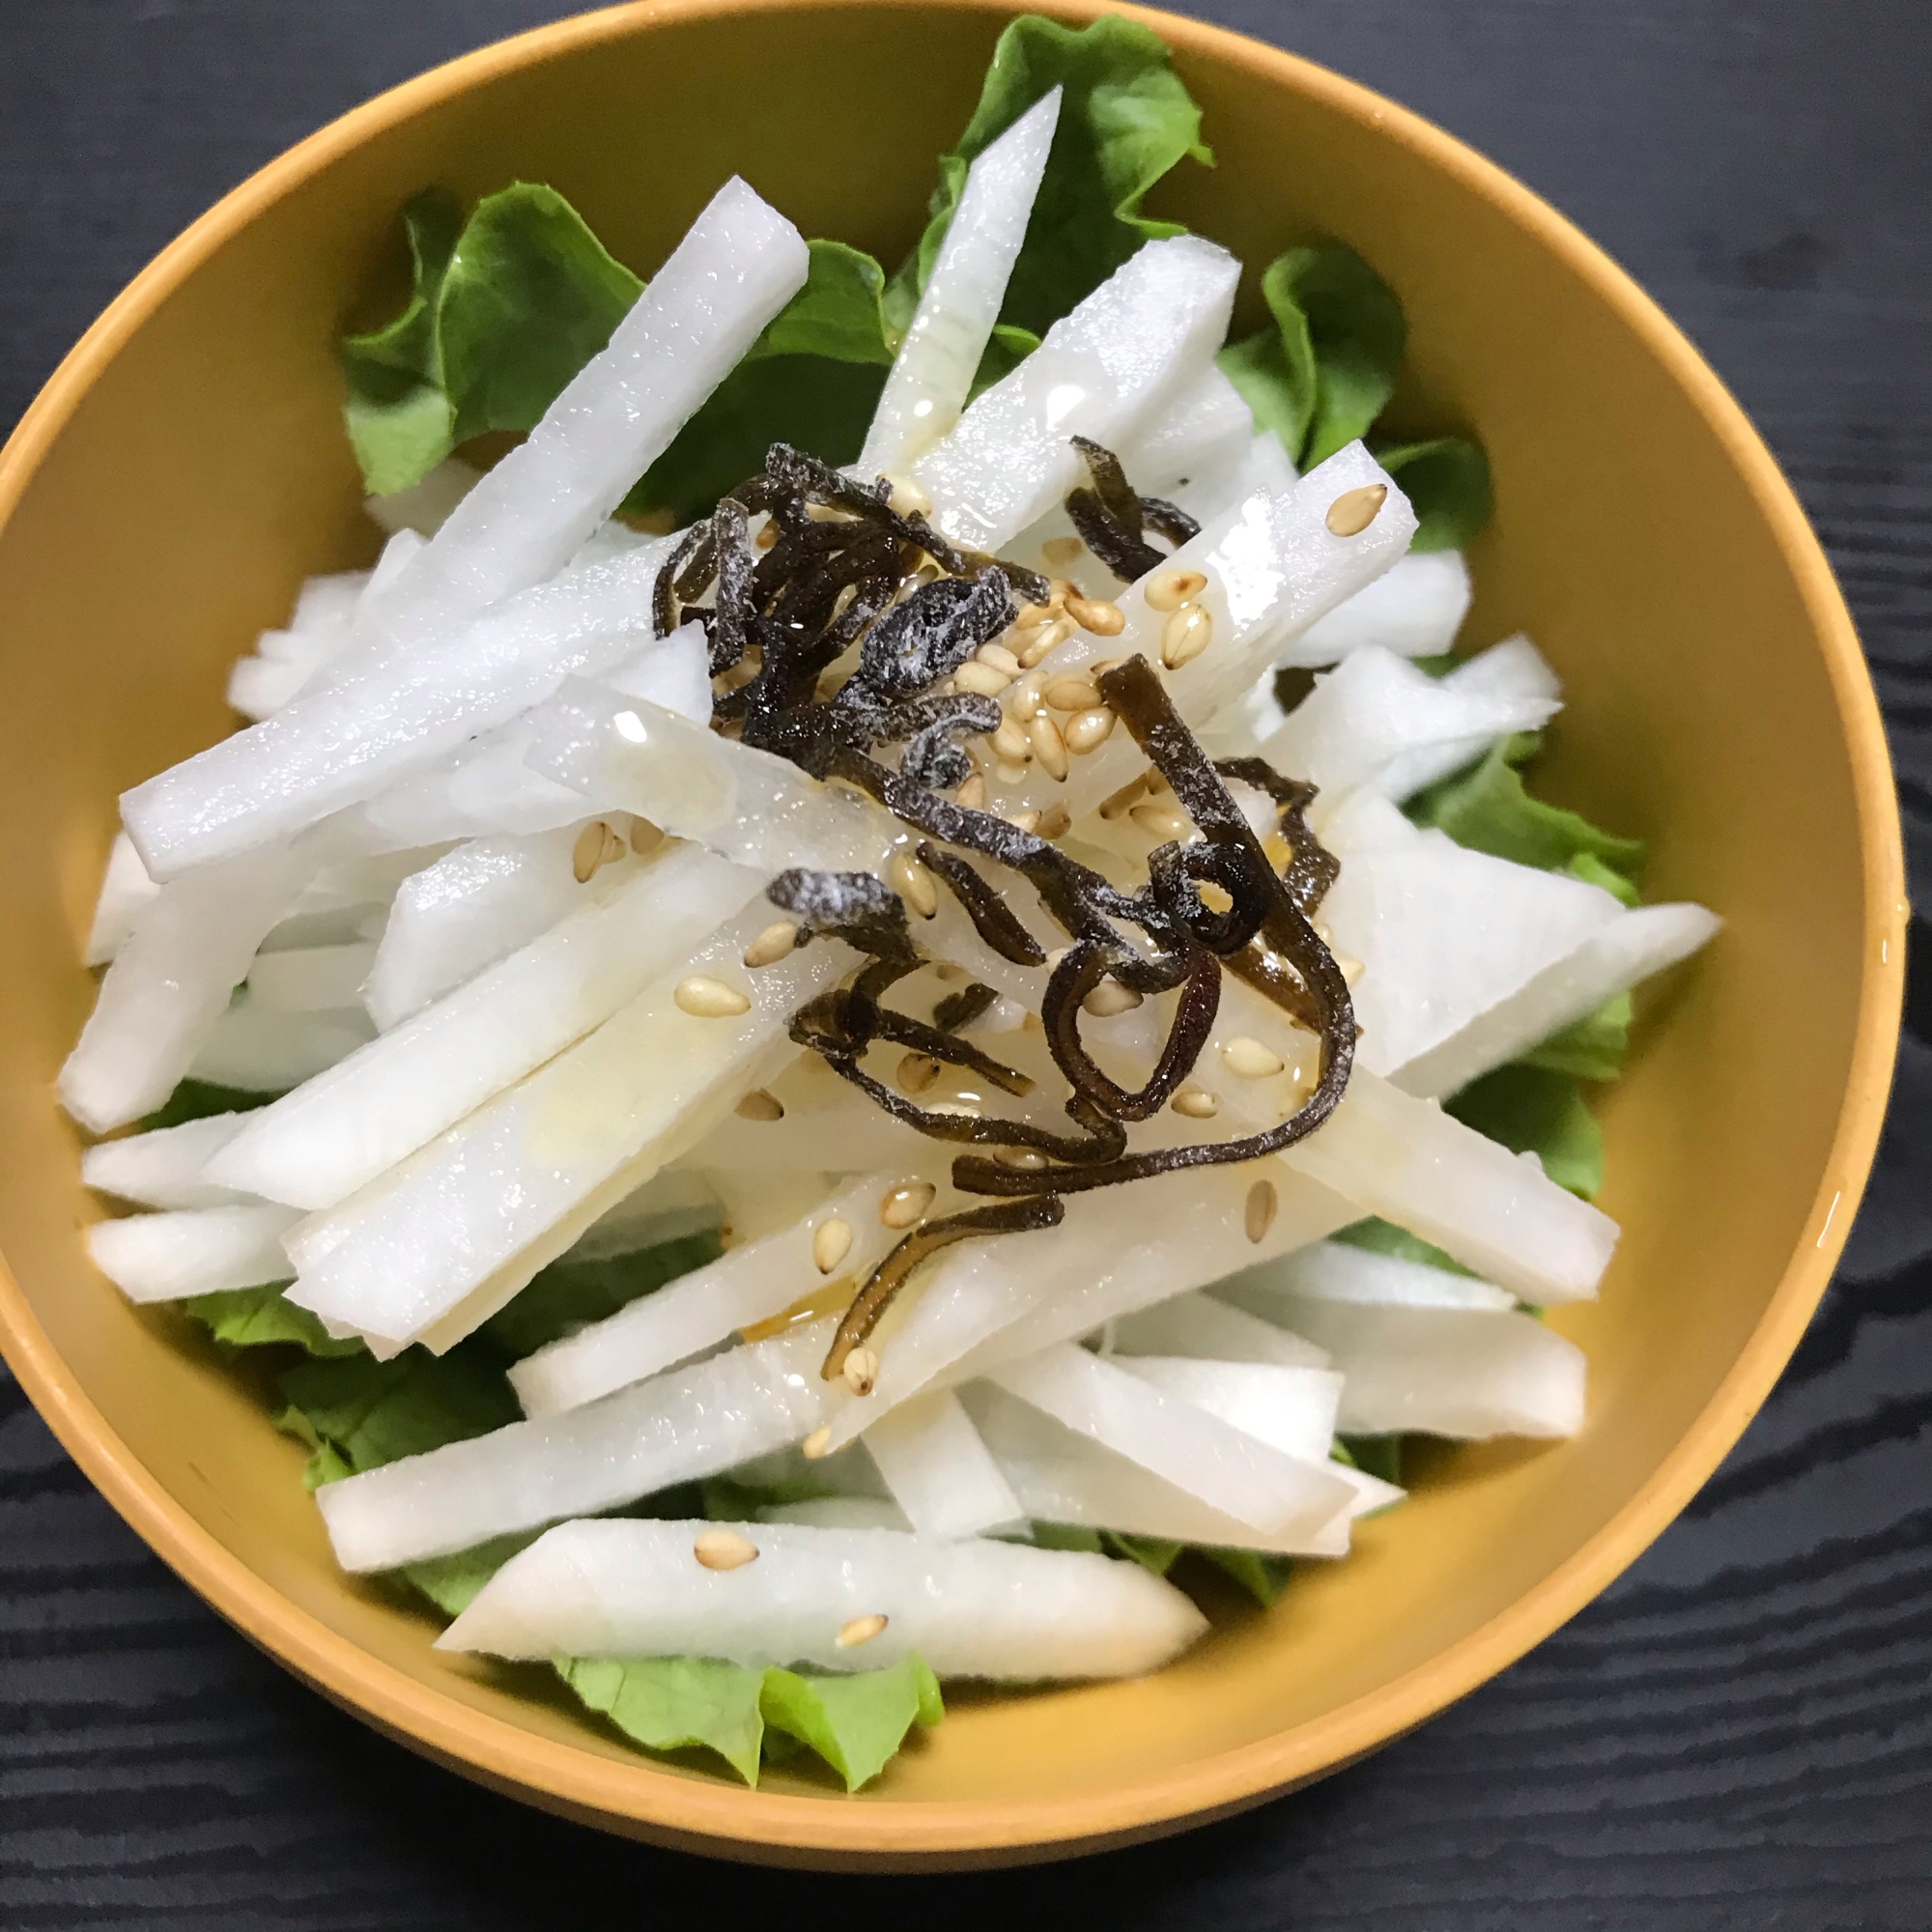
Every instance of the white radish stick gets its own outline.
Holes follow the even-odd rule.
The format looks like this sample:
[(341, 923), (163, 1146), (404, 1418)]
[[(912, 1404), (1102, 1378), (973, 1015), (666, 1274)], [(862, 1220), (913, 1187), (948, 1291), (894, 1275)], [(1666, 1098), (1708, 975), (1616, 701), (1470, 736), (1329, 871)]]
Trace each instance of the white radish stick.
[(1425, 1097), (1445, 1097), (1588, 1015), (1608, 999), (1692, 954), (1716, 935), (1721, 923), (1716, 915), (1696, 904), (1678, 903), (1631, 909), (1592, 934), (1578, 948), (1520, 986), (1513, 995), (1470, 1020), (1462, 1030), (1400, 1068), (1393, 1079), (1405, 1091)]
[(1295, 666), (1321, 666), (1338, 663), (1364, 645), (1377, 644), (1407, 659), (1449, 651), (1471, 603), (1472, 589), (1468, 568), (1461, 551), (1406, 554), (1383, 577), (1365, 586), (1312, 625), (1283, 652), (1277, 663)]
[(1273, 1321), (1258, 1318), (1200, 1291), (1191, 1291), (1117, 1319), (1105, 1329), (1105, 1351), (1116, 1358), (1136, 1355), (1184, 1357), (1236, 1362), (1271, 1363), (1293, 1368), (1324, 1369), (1330, 1365), (1325, 1351), (1283, 1330)]
[(286, 950), (258, 955), (245, 981), (249, 1001), (264, 1010), (291, 1013), (327, 1011), (360, 1005), (361, 989), (373, 966), (377, 950), (374, 944), (360, 941), (333, 946)]
[[(1542, 706), (1560, 707), (1562, 691), (1554, 670), (1526, 635), (1517, 634), (1471, 657), (1438, 681), (1461, 701), (1493, 707), (1496, 716), (1523, 717)], [(1400, 754), (1383, 771), (1377, 782), (1388, 797), (1401, 802), (1479, 759), (1503, 733), (1486, 730), (1463, 739), (1415, 747)], [(1510, 731), (1528, 727), (1513, 723), (1505, 728)]]
[(714, 196), (617, 326), (608, 345), (572, 378), (526, 438), (466, 494), (412, 563), (358, 611), (358, 634), (405, 648), (554, 576), (571, 560), (807, 279), (810, 253), (796, 229), (735, 176)]
[(991, 553), (1001, 548), (1079, 482), (1082, 465), (1068, 439), (1079, 434), (1113, 448), (1151, 421), (1163, 401), (1207, 366), (1225, 334), (1239, 269), (1228, 252), (1197, 237), (1151, 241), (1049, 330), (1038, 349), (969, 407), (950, 435), (914, 466), (914, 478), (933, 499), (933, 525), (956, 543)]
[(1440, 831), (1420, 831), (1373, 788), (1363, 787), (1329, 819), (1322, 838), (1342, 868), (1320, 907), (1334, 952), (1361, 962), (1362, 973), (1350, 990), (1359, 1028), (1358, 1064), (1373, 1072), (1388, 1075), (1460, 1032), (1627, 914), (1614, 895), (1599, 886), (1464, 847)]
[(834, 1325), (828, 1321), (669, 1373), (589, 1406), (540, 1420), (521, 1422), (324, 1486), (316, 1494), (337, 1559), (350, 1572), (370, 1572), (463, 1549), (494, 1537), (571, 1517), (612, 1509), (678, 1483), (709, 1477), (809, 1435), (822, 1421), (827, 1386), (816, 1374)]
[(147, 1208), (173, 1209), (208, 1208), (251, 1203), (255, 1197), (208, 1182), (201, 1173), (208, 1159), (229, 1141), (250, 1116), (238, 1112), (213, 1116), (92, 1146), (81, 1152), (81, 1177), (88, 1187)]
[(1023, 1526), (1027, 1514), (953, 1393), (936, 1390), (899, 1406), (870, 1427), (862, 1438), (895, 1502), (915, 1531), (931, 1536), (965, 1539)]
[(1247, 1361), (1219, 1361), (1191, 1356), (1116, 1354), (1107, 1358), (1118, 1368), (1135, 1376), (1167, 1396), (1201, 1408), (1293, 1459), (1327, 1468), (1344, 1378), (1331, 1370)]
[(222, 1012), (189, 1063), (186, 1077), (257, 1094), (282, 1094), (308, 1081), (350, 1057), (374, 1038), (374, 1027), (360, 1005), (325, 1010), (290, 1011), (274, 1009), (243, 994)]
[[(380, 666), (303, 693), (275, 715), (217, 743), (123, 796), (124, 819), (152, 875), (161, 879), (289, 837), (331, 811), (371, 798), (400, 779), (455, 753), (474, 735), (501, 724), (547, 696), (571, 672), (597, 673), (633, 654), (648, 634), (651, 587), (673, 540), (664, 539), (523, 592), (477, 618), (441, 634), (390, 667)], [(407, 828), (397, 840), (418, 841)]]
[(1229, 379), (1211, 363), (1178, 393), (1172, 406), (1161, 412), (1152, 425), (1120, 452), (1124, 471), (1139, 494), (1164, 495), (1171, 489), (1217, 471), (1234, 469), (1246, 458), (1255, 430), (1250, 409)]
[(86, 1231), (85, 1241), (93, 1264), (134, 1302), (151, 1303), (284, 1281), (294, 1273), (280, 1240), (296, 1217), (290, 1210), (270, 1205), (213, 1207), (138, 1215), (93, 1224)]
[(1355, 1516), (1400, 1499), (1403, 1492), (1324, 1461), (1321, 1472), (1347, 1485), (1350, 1498), (1347, 1508), (1313, 1532), (1270, 1535), (1208, 1506), (1123, 1456), (1069, 1429), (986, 1381), (970, 1383), (961, 1392), (962, 1402), (1033, 1522), (1116, 1531), (1199, 1546), (1256, 1549), (1275, 1554), (1347, 1555), (1350, 1522)]
[[(1408, 503), (1360, 444), (1350, 444), (1295, 484), (1288, 470), (1278, 486), (1258, 488), (1174, 553), (1172, 560), (1118, 594), (1125, 628), (1107, 638), (1081, 632), (1062, 644), (1027, 675), (1026, 686), (1044, 695), (1068, 678), (1079, 682), (1095, 663), (1139, 654), (1159, 666), (1174, 706), (1190, 724), (1202, 724), (1240, 697), (1265, 669), (1282, 641), (1385, 569), (1402, 554), (1415, 525)], [(1117, 728), (1094, 748), (1055, 762), (1037, 757), (1012, 793), (1002, 789), (1002, 806), (1063, 807), (1078, 820), (1145, 768), (1147, 760), (1126, 731)], [(1365, 527), (1344, 519), (1345, 535), (1328, 526), (1336, 502), (1376, 489), (1387, 492)]]
[(806, 1053), (753, 1094), (746, 1096), (679, 1163), (681, 1169), (740, 1173), (761, 1180), (790, 1173), (854, 1173), (895, 1164), (915, 1165), (934, 1158), (934, 1142), (895, 1118), (832, 1073), (815, 1054)]
[(908, 1534), (914, 1529), (904, 1511), (891, 1498), (860, 1495), (826, 1495), (802, 1498), (793, 1502), (758, 1505), (753, 1518), (758, 1523), (794, 1523), (815, 1528), (883, 1530)]
[(597, 1219), (566, 1253), (572, 1262), (595, 1261), (629, 1254), (721, 1224), (724, 1208), (703, 1175), (682, 1170), (668, 1170), (656, 1175)]
[(1272, 1536), (1313, 1535), (1350, 1508), (1353, 1492), (1321, 1467), (1294, 1460), (1182, 1399), (1171, 1397), (1134, 1375), (1071, 1344), (1062, 1345), (994, 1370), (987, 1377), (995, 1385), (1215, 1509)]
[(733, 1247), (717, 1261), (548, 1346), (512, 1367), (510, 1380), (527, 1415), (538, 1416), (578, 1406), (688, 1360), (734, 1333), (772, 1319), (815, 1292), (843, 1283), (846, 1300), (905, 1232), (885, 1227), (879, 1213), (884, 1197), (907, 1176), (895, 1168), (828, 1193), (806, 1216), (781, 1231)]
[(554, 1254), (532, 1246), (581, 1211), (594, 1218), (667, 1161), (687, 1151), (748, 1088), (759, 1084), (770, 1056), (792, 1057), (784, 1034), (793, 1013), (848, 971), (854, 955), (841, 942), (820, 939), (765, 967), (747, 968), (742, 955), (767, 924), (768, 907), (754, 907), (735, 919), (585, 1037), (341, 1205), (303, 1223), (291, 1241), (301, 1278), (296, 1295), (318, 1314), (399, 1342), (422, 1333), (493, 1279), (505, 1300), (529, 1275), (506, 1287), (498, 1270), (532, 1273)]
[(83, 958), (89, 967), (109, 963), (131, 933), (140, 912), (154, 899), (160, 888), (150, 878), (126, 832), (120, 831), (111, 845)]
[[(1378, 644), (1357, 650), (1333, 670), (1317, 677), (1314, 690), (1259, 747), (1259, 754), (1283, 771), (1315, 783), (1323, 795), (1338, 797), (1358, 784), (1375, 784), (1398, 802), (1433, 780), (1468, 762), (1501, 736), (1540, 728), (1561, 706), (1548, 686), (1533, 696), (1491, 696), (1451, 676), (1435, 679)], [(1397, 788), (1385, 782), (1391, 770), (1397, 773)]]
[(758, 879), (693, 846), (680, 846), (603, 898), (582, 906), (545, 935), (366, 1046), (330, 1071), (258, 1113), (216, 1159), (211, 1179), (312, 1210), (334, 1207), (610, 1018), (686, 956), (757, 892)]
[(102, 1133), (159, 1108), (182, 1078), (228, 1008), (232, 989), (244, 978), (260, 942), (328, 854), (325, 836), (294, 847), (250, 854), (217, 867), (205, 867), (163, 888), (141, 909), (101, 983), (96, 1005), (59, 1077), (59, 1094), (69, 1113), (92, 1132)]
[(1206, 1632), (1206, 1618), (1179, 1591), (1139, 1567), (1094, 1554), (860, 1529), (777, 1524), (723, 1528), (700, 1521), (620, 1520), (563, 1523), (505, 1564), (438, 1641), (439, 1648), (509, 1657), (707, 1655), (753, 1667), (797, 1663), (839, 1673), (878, 1669), (917, 1652), (940, 1677), (1025, 1681), (1133, 1677), (1168, 1662)]
[[(1517, 1306), (1515, 1299), (1494, 1283), (1339, 1240), (1321, 1240), (1243, 1272), (1214, 1290), (1216, 1296), (1252, 1288), (1256, 1293), (1307, 1297), (1368, 1305), (1394, 1305), (1509, 1310)], [(1269, 1320), (1281, 1319), (1269, 1308)]]
[(1063, 93), (1057, 85), (975, 159), (911, 323), (888, 375), (856, 468), (863, 476), (903, 472), (955, 426), (998, 316), (1053, 143)]

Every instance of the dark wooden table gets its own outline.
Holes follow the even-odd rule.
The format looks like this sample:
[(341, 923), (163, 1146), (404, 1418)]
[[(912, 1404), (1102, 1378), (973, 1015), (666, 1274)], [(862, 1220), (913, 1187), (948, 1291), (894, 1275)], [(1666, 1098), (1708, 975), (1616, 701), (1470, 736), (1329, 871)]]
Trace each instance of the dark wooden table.
[[(395, 1928), (395, 1932), (624, 1932), (694, 1911), (701, 1924), (979, 1926), (1002, 1922), (1287, 1932), (1925, 1932), (1932, 1919), (1932, 946), (1921, 943), (1890, 1132), (1838, 1281), (1770, 1406), (1685, 1518), (1603, 1599), (1514, 1669), (1408, 1741), (1309, 1792), (1166, 1844), (1033, 1873), (862, 1882), (712, 1867), (559, 1825), (420, 1763), (306, 1692), (231, 1634), (119, 1522), (0, 1374), (0, 1924), (196, 1932)], [(1932, 874), (1932, 7), (1919, 0), (1215, 0), (1200, 12), (1334, 66), (1428, 113), (1538, 187), (1629, 266), (1695, 338), (1763, 428), (1823, 533), (1861, 627), (1891, 725), (1919, 882)], [(11, 424), (73, 338), (147, 257), (230, 185), (335, 113), (439, 60), (570, 9), (532, 0), (0, 0), (0, 425)]]

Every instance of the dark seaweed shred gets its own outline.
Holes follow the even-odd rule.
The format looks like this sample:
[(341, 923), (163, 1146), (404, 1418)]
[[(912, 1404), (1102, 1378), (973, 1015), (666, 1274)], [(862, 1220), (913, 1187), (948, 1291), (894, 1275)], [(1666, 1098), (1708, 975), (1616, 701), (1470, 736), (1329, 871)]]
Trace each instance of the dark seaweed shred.
[[(917, 856), (953, 895), (989, 950), (1019, 965), (1051, 964), (1039, 1012), (1071, 1130), (918, 1104), (862, 1064), (873, 1045), (900, 1046), (1022, 1098), (1036, 1084), (963, 1036), (999, 997), (977, 981), (944, 998), (927, 1023), (886, 1004), (892, 989), (924, 964), (899, 895), (874, 875), (795, 868), (773, 880), (767, 895), (798, 923), (800, 943), (836, 936), (863, 957), (856, 973), (793, 1014), (790, 1037), (883, 1109), (925, 1136), (962, 1146), (952, 1174), (958, 1189), (1001, 1200), (916, 1227), (871, 1273), (842, 1321), (823, 1373), (835, 1377), (919, 1264), (952, 1241), (1055, 1226), (1064, 1194), (1277, 1153), (1313, 1132), (1337, 1105), (1350, 1078), (1356, 1032), (1347, 984), (1310, 921), (1339, 868), (1306, 823), (1315, 789), (1254, 758), (1212, 762), (1179, 717), (1148, 660), (1132, 655), (1099, 676), (1098, 687), (1199, 836), (1159, 845), (1137, 891), (1119, 887), (1047, 839), (952, 797), (975, 770), (960, 740), (996, 730), (1003, 713), (993, 697), (933, 690), (1051, 590), (1037, 575), (954, 546), (922, 518), (894, 510), (887, 479), (863, 484), (783, 445), (686, 535), (658, 580), (652, 617), (659, 636), (696, 620), (707, 637), (720, 726), (824, 780), (842, 781), (870, 796), (919, 837)], [(1126, 1127), (1165, 1107), (1193, 1067), (1213, 1028), (1226, 972), (1237, 975), (1321, 1037), (1321, 1078), (1303, 1106), (1274, 1128), (1243, 1138), (1127, 1153)], [(1066, 500), (1077, 529), (1109, 569), (1130, 582), (1164, 560), (1146, 532), (1183, 544), (1199, 527), (1175, 504), (1136, 495), (1113, 453), (1075, 438), (1091, 482)], [(1174, 992), (1173, 1017), (1150, 1078), (1127, 1091), (1099, 1067), (1081, 1037), (1085, 1002), (1109, 983), (1145, 998)], [(1051, 956), (980, 866), (1023, 878), (1067, 943)], [(1292, 856), (1278, 873), (1228, 787), (1232, 781), (1267, 795)], [(754, 541), (750, 519), (769, 519)]]

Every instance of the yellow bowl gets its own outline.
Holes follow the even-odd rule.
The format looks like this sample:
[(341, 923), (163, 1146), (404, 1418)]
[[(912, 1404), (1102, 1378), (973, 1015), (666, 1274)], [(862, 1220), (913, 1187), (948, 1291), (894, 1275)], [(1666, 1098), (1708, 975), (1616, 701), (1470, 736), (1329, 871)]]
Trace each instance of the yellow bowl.
[(1821, 1293), (1864, 1182), (1888, 1087), (1900, 1006), (1904, 907), (1899, 838), (1884, 738), (1857, 641), (1814, 536), (1747, 419), (1680, 334), (1604, 255), (1524, 188), (1420, 119), (1321, 70), (1211, 27), (1150, 13), (1205, 109), (1218, 169), (1179, 168), (1156, 205), (1259, 264), (1303, 236), (1346, 240), (1394, 283), (1413, 323), (1406, 407), (1416, 422), (1479, 428), (1497, 472), (1497, 515), (1476, 550), (1475, 640), (1527, 627), (1563, 672), (1572, 696), (1548, 769), (1555, 795), (1654, 843), (1653, 894), (1706, 900), (1728, 922), (1713, 950), (1648, 1016), (1635, 1067), (1606, 1101), (1610, 1210), (1626, 1231), (1601, 1303), (1554, 1319), (1591, 1355), (1591, 1423), (1573, 1444), (1491, 1446), (1446, 1458), (1410, 1505), (1365, 1528), (1351, 1561), (1306, 1570), (1274, 1612), (1233, 1618), (1197, 1654), (1146, 1682), (960, 1700), (949, 1722), (857, 1801), (781, 1772), (753, 1794), (691, 1766), (643, 1759), (523, 1676), (433, 1654), (426, 1621), (335, 1572), (291, 1445), (270, 1432), (260, 1401), (174, 1318), (136, 1314), (88, 1267), (76, 1231), (96, 1214), (49, 1086), (92, 998), (77, 953), (122, 789), (225, 731), (224, 670), (310, 572), (366, 562), (374, 548), (340, 423), (332, 336), (396, 262), (399, 204), (429, 182), (473, 195), (521, 177), (562, 189), (621, 259), (647, 270), (727, 174), (739, 171), (803, 227), (897, 258), (916, 232), (935, 156), (962, 127), (1006, 9), (972, 0), (659, 0), (546, 28), (445, 67), (343, 118), (230, 194), (137, 278), (59, 369), (0, 460), (0, 872), (13, 909), (0, 1058), (0, 1341), (31, 1396), (84, 1469), (152, 1546), (254, 1642), (388, 1734), (488, 1784), (616, 1832), (753, 1859), (818, 1864), (962, 1864), (1043, 1858), (1155, 1833), (1242, 1806), (1368, 1753), (1492, 1675), (1573, 1613), (1649, 1544), (1709, 1473), (1771, 1387)]

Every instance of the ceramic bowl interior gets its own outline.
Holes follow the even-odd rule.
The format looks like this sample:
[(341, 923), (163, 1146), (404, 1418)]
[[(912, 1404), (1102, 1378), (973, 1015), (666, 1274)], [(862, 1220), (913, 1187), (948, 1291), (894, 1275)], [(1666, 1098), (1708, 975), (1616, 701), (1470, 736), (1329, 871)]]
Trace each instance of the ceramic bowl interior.
[(400, 288), (399, 205), (431, 182), (470, 196), (519, 178), (555, 185), (624, 261), (647, 270), (734, 170), (801, 225), (897, 259), (917, 232), (936, 156), (965, 123), (1004, 12), (968, 1), (810, 0), (770, 5), (664, 0), (549, 28), (437, 71), (331, 126), (234, 194), (147, 270), (70, 358), (10, 447), (0, 478), (0, 871), (11, 908), (0, 1058), (0, 1237), (12, 1274), (0, 1296), (8, 1356), (71, 1450), (145, 1537), (247, 1635), (379, 1727), (489, 1783), (613, 1829), (760, 1859), (882, 1863), (1034, 1858), (1172, 1828), (1322, 1774), (1422, 1720), (1543, 1636), (1628, 1562), (1680, 1508), (1760, 1402), (1819, 1295), (1861, 1186), (1884, 1100), (1899, 1002), (1901, 886), (1889, 767), (1856, 641), (1816, 545), (1768, 455), (1687, 343), (1604, 257), (1519, 185), (1419, 120), (1335, 76), (1211, 28), (1151, 14), (1204, 108), (1218, 168), (1180, 167), (1152, 204), (1261, 265), (1294, 240), (1334, 237), (1359, 249), (1402, 294), (1413, 328), (1402, 420), (1479, 431), (1497, 475), (1496, 517), (1471, 557), (1479, 591), (1465, 644), (1527, 628), (1570, 687), (1546, 771), (1554, 796), (1652, 841), (1651, 893), (1710, 902), (1728, 923), (1705, 960), (1645, 1005), (1634, 1072), (1605, 1098), (1610, 1210), (1626, 1232), (1600, 1303), (1551, 1316), (1592, 1359), (1589, 1428), (1561, 1447), (1503, 1443), (1435, 1458), (1410, 1504), (1364, 1527), (1350, 1562), (1308, 1566), (1272, 1613), (1225, 1610), (1211, 1642), (1147, 1682), (957, 1698), (948, 1723), (856, 1802), (784, 1772), (752, 1794), (693, 1764), (646, 1760), (580, 1717), (539, 1673), (433, 1655), (430, 1625), (384, 1592), (343, 1579), (260, 1395), (177, 1318), (133, 1312), (86, 1264), (76, 1231), (96, 1214), (49, 1086), (92, 998), (77, 959), (121, 789), (226, 732), (224, 671), (309, 573), (369, 562), (376, 548), (341, 427), (332, 337)]

